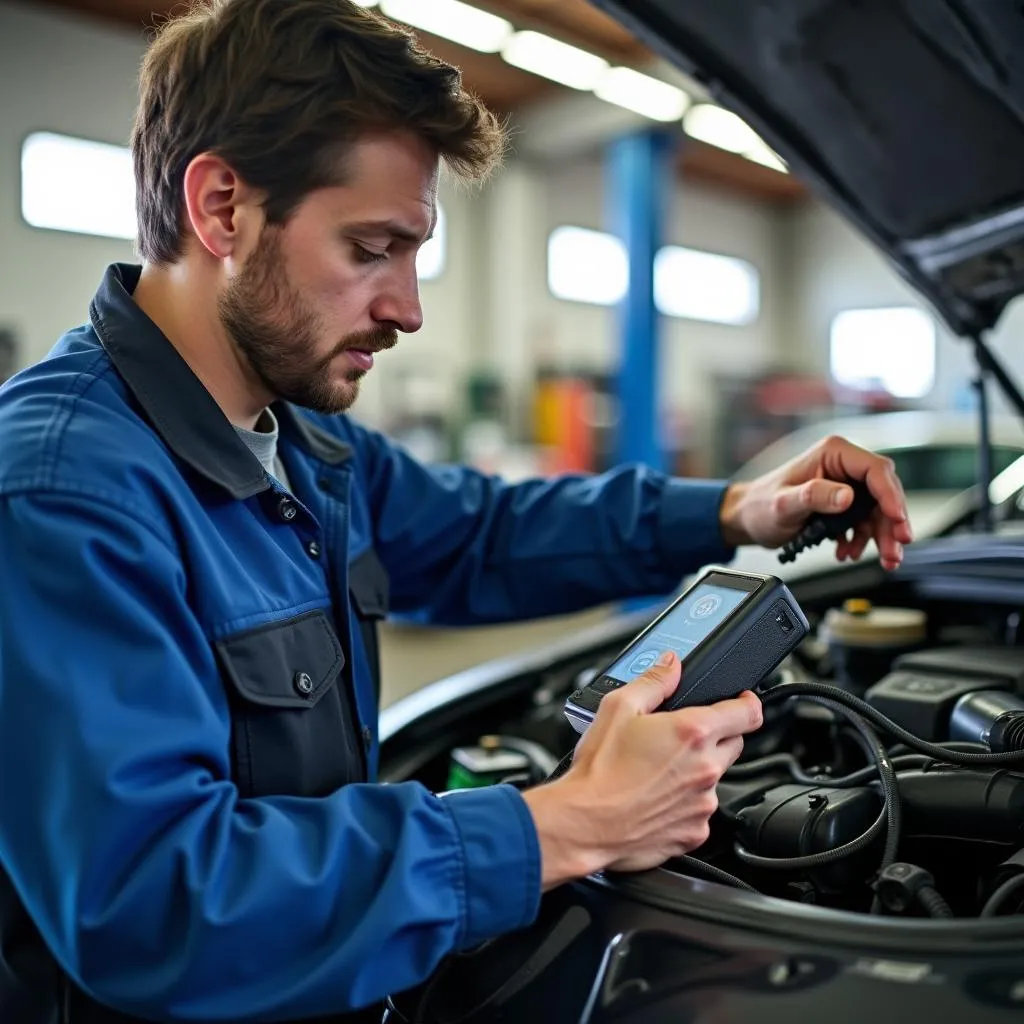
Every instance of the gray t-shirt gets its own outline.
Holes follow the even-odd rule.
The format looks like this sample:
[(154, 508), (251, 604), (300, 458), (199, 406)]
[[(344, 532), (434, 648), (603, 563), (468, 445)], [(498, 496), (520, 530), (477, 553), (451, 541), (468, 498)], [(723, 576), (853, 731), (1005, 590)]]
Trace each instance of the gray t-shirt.
[(268, 473), (275, 478), (288, 490), (289, 486), (282, 463), (278, 456), (279, 425), (270, 408), (264, 410), (256, 424), (256, 430), (249, 430), (236, 426), (234, 428), (239, 436)]

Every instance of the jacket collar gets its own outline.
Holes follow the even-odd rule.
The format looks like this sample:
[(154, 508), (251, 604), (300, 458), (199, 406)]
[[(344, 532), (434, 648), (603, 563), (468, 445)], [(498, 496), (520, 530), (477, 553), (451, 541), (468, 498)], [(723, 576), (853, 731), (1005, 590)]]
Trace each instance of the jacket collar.
[[(166, 444), (181, 460), (240, 500), (270, 488), (271, 483), (259, 462), (238, 435), (216, 402), (167, 338), (133, 301), (132, 295), (141, 275), (141, 266), (126, 264), (110, 265), (90, 306), (90, 319), (104, 349)], [(277, 402), (272, 407), (280, 425), (281, 438), (294, 442), (314, 456), (330, 464), (339, 464), (351, 458), (351, 448), (310, 421), (289, 403)]]

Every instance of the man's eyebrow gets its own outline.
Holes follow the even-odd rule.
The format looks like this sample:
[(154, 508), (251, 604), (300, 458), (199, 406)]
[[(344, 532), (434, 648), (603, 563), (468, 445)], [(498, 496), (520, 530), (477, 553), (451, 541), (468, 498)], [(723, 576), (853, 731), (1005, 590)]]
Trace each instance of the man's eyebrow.
[(387, 234), (396, 239), (407, 242), (417, 244), (432, 237), (433, 231), (424, 238), (420, 233), (394, 220), (370, 220), (349, 224), (346, 229), (348, 233)]

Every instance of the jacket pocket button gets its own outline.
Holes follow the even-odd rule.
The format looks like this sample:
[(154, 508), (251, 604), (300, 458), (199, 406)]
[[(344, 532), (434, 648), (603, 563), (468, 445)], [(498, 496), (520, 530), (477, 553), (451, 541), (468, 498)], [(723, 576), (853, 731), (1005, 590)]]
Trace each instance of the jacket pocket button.
[(309, 556), (314, 559), (319, 559), (322, 550), (320, 543), (316, 540), (311, 540), (306, 544), (306, 549)]
[(306, 672), (296, 672), (293, 681), (295, 689), (304, 696), (311, 694), (313, 689), (313, 683), (311, 677)]

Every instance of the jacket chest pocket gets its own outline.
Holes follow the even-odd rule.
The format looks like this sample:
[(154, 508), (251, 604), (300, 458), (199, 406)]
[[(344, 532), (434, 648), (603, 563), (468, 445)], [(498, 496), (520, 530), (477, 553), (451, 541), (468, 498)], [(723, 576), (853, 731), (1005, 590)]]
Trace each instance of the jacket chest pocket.
[(377, 707), (380, 707), (381, 675), (379, 639), (377, 630), (379, 622), (386, 617), (389, 607), (389, 579), (387, 571), (372, 546), (355, 558), (348, 567), (349, 589), (354, 616), (354, 623), (360, 632), (371, 677), (373, 681)]
[(365, 770), (354, 727), (354, 717), (342, 674), (347, 662), (333, 627), (325, 613), (318, 610), (226, 638), (216, 644), (230, 701), (232, 720), (232, 763), (235, 782), (243, 798), (277, 795), (322, 796), (350, 782), (361, 781)]

